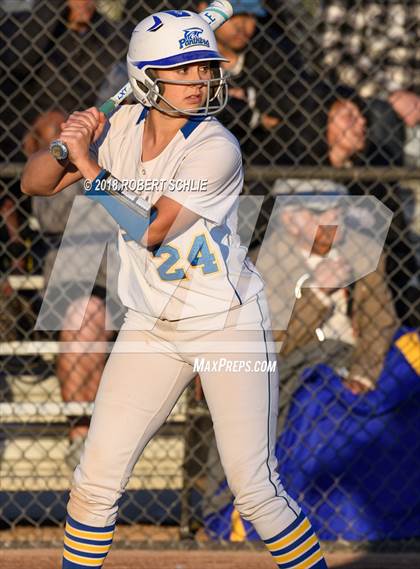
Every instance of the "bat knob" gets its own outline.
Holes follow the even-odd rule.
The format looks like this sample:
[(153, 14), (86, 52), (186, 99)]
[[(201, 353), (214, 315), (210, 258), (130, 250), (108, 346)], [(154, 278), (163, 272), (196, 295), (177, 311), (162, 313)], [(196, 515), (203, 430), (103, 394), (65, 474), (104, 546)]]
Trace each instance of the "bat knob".
[(50, 143), (49, 150), (50, 152), (55, 159), (59, 160), (63, 160), (67, 158), (68, 156), (68, 150), (66, 144), (59, 140), (54, 140)]

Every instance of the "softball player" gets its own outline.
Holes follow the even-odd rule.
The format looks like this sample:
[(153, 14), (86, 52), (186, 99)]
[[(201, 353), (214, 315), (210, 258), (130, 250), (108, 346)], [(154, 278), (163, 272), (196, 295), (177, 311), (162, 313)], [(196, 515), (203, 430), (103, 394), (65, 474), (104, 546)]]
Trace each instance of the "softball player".
[[(154, 206), (147, 226), (134, 235), (117, 212), (113, 215), (121, 227), (119, 238), (120, 259), (119, 295), (129, 310), (103, 375), (84, 452), (74, 474), (65, 533), (63, 568), (101, 567), (112, 542), (118, 503), (142, 450), (169, 415), (179, 397), (196, 373), (193, 368), (196, 358), (213, 362), (200, 373), (203, 390), (211, 413), (220, 457), (240, 515), (252, 522), (280, 568), (326, 568), (316, 535), (298, 505), (288, 496), (279, 479), (274, 451), (278, 402), (278, 374), (258, 364), (276, 362), (262, 280), (249, 261), (236, 233), (237, 201), (243, 182), (241, 155), (237, 141), (213, 116), (226, 103), (227, 87), (213, 31), (196, 13), (168, 11), (151, 15), (138, 24), (131, 38), (127, 59), (129, 78), (139, 104), (120, 107), (108, 121), (95, 109), (74, 113), (65, 124), (60, 137), (68, 146), (71, 166), (61, 166), (46, 152), (32, 159), (23, 174), (22, 187), (26, 193), (53, 194), (83, 176), (95, 185), (102, 180), (136, 180), (144, 183), (143, 197)], [(247, 369), (267, 371), (229, 372), (217, 365), (221, 358), (247, 362)], [(124, 353), (129, 341), (143, 348), (136, 352)]]

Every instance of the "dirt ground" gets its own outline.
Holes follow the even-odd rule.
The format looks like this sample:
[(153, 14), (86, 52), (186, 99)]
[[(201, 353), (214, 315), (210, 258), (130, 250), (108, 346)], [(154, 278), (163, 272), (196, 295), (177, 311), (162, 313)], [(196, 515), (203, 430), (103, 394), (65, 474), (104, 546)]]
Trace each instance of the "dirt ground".
[[(266, 552), (177, 551), (143, 551), (114, 549), (109, 555), (104, 567), (108, 569), (237, 569), (273, 569), (274, 565), (270, 555)], [(357, 553), (327, 553), (327, 561), (330, 569), (420, 569), (420, 555), (414, 554), (389, 554), (385, 555)], [(0, 569), (58, 569), (61, 565), (61, 549), (13, 549), (0, 551)]]
[[(179, 527), (161, 527), (146, 525), (124, 526), (118, 524), (112, 549), (104, 565), (105, 569), (274, 569), (275, 565), (269, 553), (263, 549), (259, 551), (245, 550), (224, 550), (216, 549), (201, 530), (197, 533), (195, 546), (188, 548), (179, 544)], [(60, 569), (61, 563), (63, 530), (59, 527), (45, 527), (35, 528), (18, 526), (12, 530), (4, 530), (0, 532), (0, 569)], [(370, 554), (360, 551), (342, 550), (338, 551), (326, 551), (327, 564), (330, 569), (420, 569), (420, 553)], [(197, 545), (204, 549), (196, 549)]]

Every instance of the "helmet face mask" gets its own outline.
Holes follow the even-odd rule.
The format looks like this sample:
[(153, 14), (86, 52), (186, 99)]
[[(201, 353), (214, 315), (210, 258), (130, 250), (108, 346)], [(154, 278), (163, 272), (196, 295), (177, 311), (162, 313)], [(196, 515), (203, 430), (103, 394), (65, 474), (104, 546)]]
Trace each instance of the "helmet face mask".
[[(227, 75), (220, 66), (216, 66), (212, 65), (211, 69), (213, 77), (208, 79), (188, 80), (180, 80), (164, 79), (160, 77), (156, 69), (150, 69), (146, 72), (149, 78), (148, 84), (143, 86), (138, 83), (138, 88), (144, 89), (144, 95), (152, 107), (167, 114), (176, 116), (183, 115), (206, 116), (214, 115), (221, 111), (226, 105), (228, 98)], [(165, 85), (177, 85), (181, 86), (204, 85), (206, 89), (206, 96), (202, 105), (194, 108), (182, 108), (173, 103), (165, 94)]]
[[(171, 10), (149, 16), (137, 25), (131, 37), (127, 60), (128, 74), (135, 98), (146, 107), (151, 107), (170, 115), (204, 116), (216, 114), (224, 108), (228, 100), (227, 75), (221, 67), (221, 62), (226, 60), (219, 54), (214, 34), (207, 23), (196, 13), (183, 11), (177, 12)], [(165, 94), (165, 85), (196, 85), (206, 85), (206, 98), (202, 105), (194, 108), (181, 108), (169, 100)], [(170, 80), (159, 77), (158, 69), (171, 69), (197, 63), (206, 63), (210, 64), (212, 78), (195, 80)]]

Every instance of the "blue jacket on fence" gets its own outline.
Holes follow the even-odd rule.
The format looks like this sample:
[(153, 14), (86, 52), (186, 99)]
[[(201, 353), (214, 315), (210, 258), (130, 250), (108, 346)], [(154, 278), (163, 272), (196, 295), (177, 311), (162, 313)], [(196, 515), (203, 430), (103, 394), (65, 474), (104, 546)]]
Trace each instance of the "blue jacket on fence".
[[(310, 518), (320, 539), (325, 540), (342, 539), (356, 541), (411, 538), (420, 536), (420, 338), (417, 332), (401, 329), (396, 335), (386, 358), (376, 389), (363, 396), (353, 395), (343, 384), (339, 377), (328, 365), (322, 364), (304, 370), (304, 384), (295, 394), (284, 432), (277, 442), (276, 453), (279, 460), (281, 478), (289, 493), (298, 500)], [(205, 524), (210, 536), (234, 540), (258, 538), (250, 523), (242, 521), (230, 502), (219, 512), (207, 517)]]

